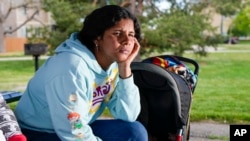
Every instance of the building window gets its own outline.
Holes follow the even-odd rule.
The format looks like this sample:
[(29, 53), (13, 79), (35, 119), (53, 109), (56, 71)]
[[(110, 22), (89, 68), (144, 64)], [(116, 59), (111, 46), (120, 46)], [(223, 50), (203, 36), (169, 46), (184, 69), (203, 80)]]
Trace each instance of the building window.
[(23, 14), (26, 15), (27, 15), (27, 7), (25, 5), (23, 8)]
[(20, 28), (19, 33), (19, 37), (26, 37), (26, 27), (24, 26)]

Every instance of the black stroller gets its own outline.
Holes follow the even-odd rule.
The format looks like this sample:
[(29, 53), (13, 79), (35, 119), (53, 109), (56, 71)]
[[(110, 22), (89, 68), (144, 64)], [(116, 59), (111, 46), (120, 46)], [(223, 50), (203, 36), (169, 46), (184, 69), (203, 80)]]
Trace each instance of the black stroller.
[[(156, 56), (148, 58), (139, 62), (133, 62), (131, 66), (134, 77), (135, 84), (139, 87), (141, 98), (141, 105), (142, 107), (141, 112), (137, 120), (141, 122), (146, 128), (148, 132), (149, 136), (149, 141), (185, 141), (189, 140), (190, 128), (190, 112), (192, 100), (193, 93), (195, 89), (197, 83), (197, 79), (199, 68), (199, 66), (197, 62), (191, 59), (183, 57), (178, 56), (166, 55)], [(178, 67), (171, 65), (171, 63), (179, 66)]]

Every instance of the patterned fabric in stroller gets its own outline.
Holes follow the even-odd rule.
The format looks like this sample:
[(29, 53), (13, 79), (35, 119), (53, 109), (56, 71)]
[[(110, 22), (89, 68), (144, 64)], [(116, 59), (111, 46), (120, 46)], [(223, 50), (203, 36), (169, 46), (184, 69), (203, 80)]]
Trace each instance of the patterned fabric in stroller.
[[(148, 131), (150, 141), (185, 141), (189, 139), (189, 131), (190, 127), (189, 123), (190, 119), (190, 112), (193, 93), (195, 89), (197, 82), (197, 78), (198, 74), (199, 66), (194, 60), (187, 58), (176, 56), (165, 55), (161, 56), (156, 56), (148, 58), (140, 62), (133, 62), (131, 66), (134, 77), (135, 84), (139, 87), (141, 98), (141, 105), (142, 107), (141, 112), (137, 120), (141, 122), (145, 126)], [(188, 64), (194, 66), (192, 71), (187, 64)], [(176, 66), (182, 68), (177, 70)]]

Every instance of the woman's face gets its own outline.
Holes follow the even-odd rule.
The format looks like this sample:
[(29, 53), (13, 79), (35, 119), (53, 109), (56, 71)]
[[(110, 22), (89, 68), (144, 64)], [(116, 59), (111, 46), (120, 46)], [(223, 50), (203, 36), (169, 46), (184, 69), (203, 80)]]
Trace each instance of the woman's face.
[[(120, 21), (114, 26), (106, 30), (102, 38), (99, 37), (96, 41), (97, 41), (98, 49), (97, 53), (100, 58), (100, 55), (103, 60), (101, 62), (107, 65), (115, 61), (120, 62), (125, 61), (127, 58), (131, 53), (134, 47), (135, 39), (135, 35), (134, 24), (132, 20), (130, 19), (123, 19)], [(103, 62), (105, 59), (105, 63)]]

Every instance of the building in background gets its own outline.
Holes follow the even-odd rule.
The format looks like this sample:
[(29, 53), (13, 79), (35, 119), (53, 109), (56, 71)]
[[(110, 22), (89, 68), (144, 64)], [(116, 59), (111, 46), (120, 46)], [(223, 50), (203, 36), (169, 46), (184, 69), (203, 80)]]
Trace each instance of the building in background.
[(30, 0), (1, 0), (0, 7), (0, 9), (2, 13), (2, 15), (6, 15), (9, 10), (10, 10), (10, 12), (6, 19), (5, 19), (3, 23), (4, 31), (6, 32), (4, 40), (5, 40), (6, 52), (19, 51), (23, 51), (24, 49), (24, 45), (27, 41), (26, 37), (28, 36), (28, 29), (32, 27), (34, 28), (38, 27), (49, 26), (53, 24), (53, 21), (51, 17), (50, 13), (46, 12), (41, 9), (41, 5), (38, 0), (32, 0), (30, 4)]

